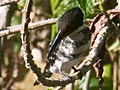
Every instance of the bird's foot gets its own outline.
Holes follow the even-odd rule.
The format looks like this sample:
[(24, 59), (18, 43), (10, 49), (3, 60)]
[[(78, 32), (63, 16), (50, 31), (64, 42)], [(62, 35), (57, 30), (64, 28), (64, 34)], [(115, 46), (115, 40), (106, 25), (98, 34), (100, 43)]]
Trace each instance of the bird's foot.
[(68, 79), (66, 80), (71, 80), (71, 77), (62, 73), (62, 71), (60, 71), (60, 73), (62, 77)]
[(78, 71), (73, 65), (72, 69), (74, 70), (74, 73)]

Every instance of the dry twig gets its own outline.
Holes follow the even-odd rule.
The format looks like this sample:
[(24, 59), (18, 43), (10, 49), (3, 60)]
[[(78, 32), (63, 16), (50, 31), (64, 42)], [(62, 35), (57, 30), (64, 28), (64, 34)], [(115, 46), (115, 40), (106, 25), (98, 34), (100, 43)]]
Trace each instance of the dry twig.
[(0, 2), (0, 6), (3, 6), (11, 4), (17, 2), (19, 2), (19, 0), (11, 0), (13, 1), (9, 1), (1, 3)]
[[(11, 34), (20, 32), (21, 28), (22, 30), (22, 25), (14, 25), (16, 26), (5, 27), (7, 28), (0, 29), (0, 37), (7, 35), (10, 35)], [(31, 30), (44, 26), (54, 24), (56, 23), (57, 19), (47, 19), (49, 20), (40, 21), (42, 22), (31, 23), (28, 25), (28, 29)]]
[[(55, 19), (50, 19), (38, 22), (34, 23), (29, 23), (28, 28), (29, 30), (33, 30), (41, 27), (53, 24), (55, 24), (57, 20), (57, 18), (53, 18)], [(8, 35), (20, 32), (20, 31), (22, 27), (22, 25), (14, 25), (16, 26), (11, 26), (1, 29), (0, 30), (0, 37), (7, 35)], [(89, 25), (92, 21), (91, 19), (87, 19), (85, 23)]]

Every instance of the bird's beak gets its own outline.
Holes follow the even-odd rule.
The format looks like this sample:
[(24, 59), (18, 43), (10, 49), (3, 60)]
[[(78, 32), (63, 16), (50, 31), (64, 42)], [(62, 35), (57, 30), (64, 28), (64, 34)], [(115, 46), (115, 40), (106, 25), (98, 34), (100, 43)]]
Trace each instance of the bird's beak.
[(63, 39), (71, 33), (72, 32), (67, 31), (69, 32), (64, 32), (61, 30), (60, 29), (53, 39), (50, 45), (50, 50), (49, 48), (48, 56), (46, 57), (50, 58), (49, 57), (56, 48), (62, 39)]
[(53, 39), (50, 44), (50, 48), (48, 54), (48, 58), (50, 56), (57, 46), (62, 39), (64, 38), (61, 31), (60, 29)]

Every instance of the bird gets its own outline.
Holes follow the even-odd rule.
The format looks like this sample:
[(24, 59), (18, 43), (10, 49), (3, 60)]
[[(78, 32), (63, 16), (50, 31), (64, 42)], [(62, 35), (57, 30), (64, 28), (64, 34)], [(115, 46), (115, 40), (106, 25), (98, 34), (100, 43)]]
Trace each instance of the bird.
[(50, 41), (49, 50), (47, 56), (46, 65), (43, 74), (46, 76), (44, 77), (49, 77), (53, 74), (51, 73), (59, 73), (64, 77), (69, 78), (67, 75), (63, 74), (62, 70), (69, 70), (75, 65), (83, 61), (88, 54), (89, 53), (90, 43), (91, 33), (89, 29), (83, 22), (84, 15), (82, 11), (79, 7), (74, 7), (74, 8), (67, 10), (60, 18), (58, 22), (58, 30), (57, 34), (56, 34), (51, 42)]
[(83, 61), (88, 54), (89, 53), (90, 43), (91, 33), (89, 29), (83, 22), (84, 15), (82, 11), (79, 7), (75, 7), (66, 11), (60, 18), (58, 22), (58, 31), (51, 42), (50, 43), (48, 52), (46, 61), (46, 65), (43, 74), (44, 76), (49, 78), (54, 73), (59, 73), (65, 78), (69, 79), (69, 76), (65, 75), (62, 71), (66, 70), (70, 70), (75, 65)]

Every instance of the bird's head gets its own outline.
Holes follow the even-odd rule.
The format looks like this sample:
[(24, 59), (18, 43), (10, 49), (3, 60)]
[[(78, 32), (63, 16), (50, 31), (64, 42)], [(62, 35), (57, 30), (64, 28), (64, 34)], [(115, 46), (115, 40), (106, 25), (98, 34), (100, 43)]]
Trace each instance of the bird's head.
[(49, 57), (53, 52), (56, 48), (60, 41), (70, 34), (78, 29), (79, 27), (83, 25), (83, 13), (81, 9), (77, 7), (70, 9), (65, 12), (60, 18), (58, 24), (58, 32), (55, 36), (51, 43), (50, 48), (48, 54), (48, 59)]

